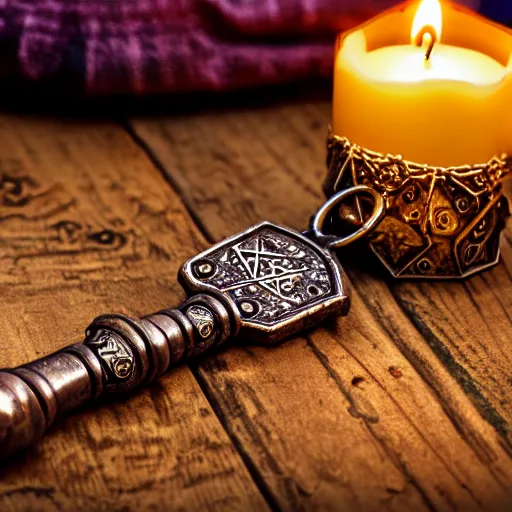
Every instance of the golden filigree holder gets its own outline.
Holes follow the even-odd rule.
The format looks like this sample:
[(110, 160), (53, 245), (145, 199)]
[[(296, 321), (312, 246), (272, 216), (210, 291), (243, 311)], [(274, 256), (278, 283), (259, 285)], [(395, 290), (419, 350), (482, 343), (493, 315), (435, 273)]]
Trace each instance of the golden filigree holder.
[[(406, 161), (401, 157), (376, 153), (352, 143), (348, 139), (328, 133), (328, 176), (323, 188), (328, 198), (338, 192), (359, 185), (367, 185), (379, 193), (385, 201), (385, 214), (379, 224), (367, 237), (369, 246), (395, 278), (464, 278), (496, 265), (500, 258), (500, 235), (510, 214), (507, 200), (501, 193), (503, 178), (512, 171), (512, 155), (505, 155), (491, 159), (488, 163), (446, 168), (428, 166)], [(363, 223), (375, 205), (363, 198), (357, 198), (352, 207), (343, 206), (332, 227), (335, 233), (350, 224)]]

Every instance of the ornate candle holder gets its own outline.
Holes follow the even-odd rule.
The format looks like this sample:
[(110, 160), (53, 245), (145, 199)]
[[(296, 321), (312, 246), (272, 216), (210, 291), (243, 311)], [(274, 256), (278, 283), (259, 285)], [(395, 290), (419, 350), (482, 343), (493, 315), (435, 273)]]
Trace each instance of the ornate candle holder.
[[(381, 195), (385, 204), (384, 217), (367, 237), (369, 246), (394, 277), (405, 278), (463, 278), (496, 265), (500, 257), (500, 235), (509, 214), (508, 202), (501, 192), (503, 178), (512, 171), (512, 155), (501, 155), (484, 164), (445, 168), (422, 165), (407, 161), (401, 157), (376, 153), (352, 143), (347, 139), (330, 133), (328, 139), (328, 176), (323, 188), (328, 198), (340, 191), (359, 185), (368, 185)], [(340, 209), (338, 218), (333, 220), (333, 230), (337, 232), (346, 228), (346, 224), (361, 225), (374, 209), (373, 200), (358, 197), (352, 207), (345, 205)]]

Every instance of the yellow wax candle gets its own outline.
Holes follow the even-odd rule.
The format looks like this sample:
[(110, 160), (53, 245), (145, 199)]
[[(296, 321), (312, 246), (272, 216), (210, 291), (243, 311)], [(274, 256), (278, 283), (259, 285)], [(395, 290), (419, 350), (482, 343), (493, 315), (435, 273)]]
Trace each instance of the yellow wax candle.
[(430, 60), (426, 61), (424, 57), (424, 52), (410, 44), (379, 49), (365, 54), (357, 64), (358, 69), (376, 82), (380, 81), (384, 75), (387, 81), (398, 83), (411, 83), (429, 80), (445, 80), (469, 82), (476, 85), (485, 85), (496, 84), (506, 76), (506, 68), (493, 59), (476, 51), (445, 45), (440, 45), (436, 47)]
[[(442, 8), (438, 0), (423, 0), (422, 4), (411, 2), (388, 12), (359, 28), (344, 35), (339, 39), (336, 58), (333, 115), (333, 132), (366, 148), (383, 153), (401, 154), (405, 159), (420, 163), (443, 166), (483, 163), (503, 152), (512, 153), (512, 119), (508, 113), (512, 108), (512, 32), (450, 2), (444, 2)], [(416, 36), (426, 26), (431, 26), (437, 39), (429, 59), (425, 59), (426, 49), (414, 45)]]

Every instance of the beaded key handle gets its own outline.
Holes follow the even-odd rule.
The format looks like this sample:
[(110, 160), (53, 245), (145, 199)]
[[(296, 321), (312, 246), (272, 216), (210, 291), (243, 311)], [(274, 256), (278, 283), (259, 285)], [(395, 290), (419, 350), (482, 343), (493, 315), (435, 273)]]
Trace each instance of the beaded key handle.
[[(26, 447), (40, 438), (58, 416), (78, 408), (102, 396), (125, 394), (152, 380), (188, 358), (198, 356), (234, 337), (272, 344), (319, 323), (328, 314), (348, 314), (349, 298), (343, 280), (343, 272), (336, 258), (329, 250), (347, 244), (372, 229), (385, 213), (381, 197), (369, 187), (360, 186), (336, 194), (315, 216), (310, 231), (303, 234), (269, 223), (262, 223), (224, 241), (187, 262), (181, 269), (179, 277), (190, 298), (177, 309), (166, 309), (138, 320), (119, 315), (106, 315), (96, 318), (88, 328), (84, 342), (72, 345), (42, 359), (14, 369), (0, 371), (0, 458)], [(323, 234), (322, 229), (332, 210), (349, 196), (361, 193), (373, 197), (375, 205), (373, 213), (359, 231), (341, 239)]]

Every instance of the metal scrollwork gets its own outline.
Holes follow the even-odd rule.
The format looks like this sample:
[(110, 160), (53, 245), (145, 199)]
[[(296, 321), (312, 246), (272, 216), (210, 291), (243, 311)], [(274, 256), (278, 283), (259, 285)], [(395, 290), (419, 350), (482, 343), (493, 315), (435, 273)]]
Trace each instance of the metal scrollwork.
[(196, 329), (199, 336), (202, 340), (209, 340), (215, 332), (215, 318), (211, 311), (204, 307), (198, 305), (194, 305), (187, 309), (186, 314), (193, 324)]
[(132, 350), (123, 341), (120, 336), (113, 332), (102, 329), (99, 329), (88, 338), (86, 343), (97, 355), (102, 363), (104, 369), (111, 374), (110, 381), (124, 381), (130, 378), (132, 374), (134, 366), (134, 358)]
[(310, 250), (295, 240), (289, 240), (269, 230), (265, 230), (215, 256), (218, 273), (211, 279), (222, 291), (230, 291), (237, 302), (242, 305), (242, 313), (264, 323), (271, 323), (291, 313), (309, 302), (317, 300), (331, 291), (330, 277), (324, 263)]
[[(347, 139), (329, 133), (328, 144), (328, 162), (329, 173), (325, 186), (325, 192), (329, 197), (342, 190), (361, 185), (370, 186), (381, 194), (385, 202), (386, 215), (368, 238), (371, 249), (395, 277), (465, 277), (494, 265), (499, 261), (499, 238), (509, 212), (507, 199), (501, 194), (501, 182), (512, 170), (512, 157), (508, 155), (493, 158), (485, 164), (445, 168), (422, 165), (407, 161), (399, 156), (379, 154), (352, 143)], [(364, 214), (365, 206), (358, 198), (357, 209)]]
[[(180, 276), (186, 287), (194, 291), (215, 292), (229, 298), (238, 310), (242, 325), (250, 334), (264, 333), (264, 341), (268, 343), (278, 336), (291, 333), (298, 328), (303, 328), (305, 322), (310, 322), (326, 311), (338, 307), (348, 307), (348, 300), (342, 286), (340, 270), (332, 255), (301, 234), (269, 223), (263, 223), (222, 243), (187, 263)], [(188, 309), (187, 314), (199, 329), (209, 330), (209, 324), (202, 312), (191, 316)]]

